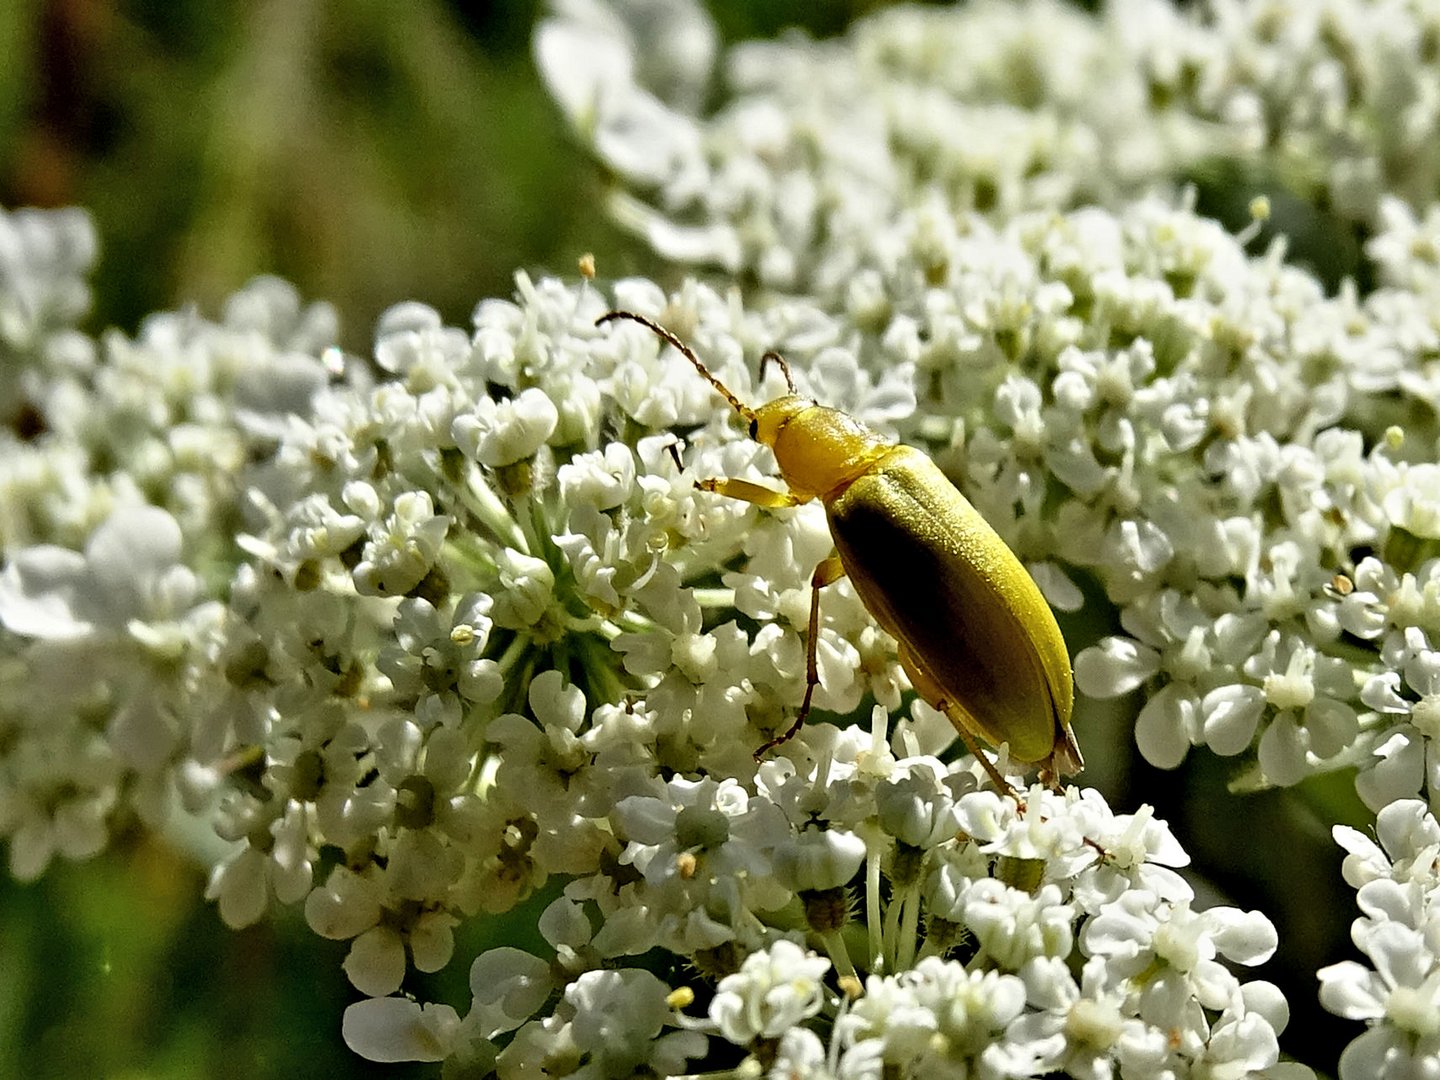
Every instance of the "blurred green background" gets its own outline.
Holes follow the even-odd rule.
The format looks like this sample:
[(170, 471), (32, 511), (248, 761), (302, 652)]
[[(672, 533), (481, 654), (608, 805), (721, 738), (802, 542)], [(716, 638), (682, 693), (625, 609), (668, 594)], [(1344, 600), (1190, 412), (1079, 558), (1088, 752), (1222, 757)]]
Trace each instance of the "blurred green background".
[[(340, 307), (350, 345), (364, 346), (376, 315), (398, 300), (423, 299), (463, 326), (478, 298), (509, 294), (516, 269), (574, 273), (578, 255), (593, 250), (606, 277), (652, 267), (645, 255), (601, 218), (598, 177), (574, 147), (532, 68), (528, 38), (543, 5), (537, 0), (504, 2), (347, 0), (5, 0), (0, 5), (0, 205), (86, 205), (100, 222), (104, 258), (98, 273), (96, 324), (132, 328), (146, 312), (194, 301), (208, 311), (257, 272), (277, 273)], [(771, 35), (792, 24), (830, 35), (876, 4), (865, 0), (744, 0), (715, 6), (726, 39)]]
[[(400, 299), (421, 299), (463, 327), (478, 298), (509, 294), (516, 269), (573, 274), (580, 254), (595, 252), (605, 278), (638, 271), (668, 281), (678, 277), (599, 216), (600, 179), (547, 100), (528, 56), (538, 0), (471, 4), (456, 0), (0, 0), (0, 206), (88, 206), (103, 242), (91, 331), (113, 325), (132, 332), (145, 313), (192, 302), (215, 314), (223, 297), (257, 273), (278, 273), (339, 308), (346, 345), (365, 350), (377, 314)], [(239, 934), (226, 930), (203, 897), (204, 870), (139, 832), (88, 865), (57, 863), (40, 883), (21, 887), (0, 873), (0, 1078), (433, 1076), (435, 1067), (372, 1066), (350, 1055), (340, 1040), (340, 1014), (355, 995), (339, 970), (346, 946), (316, 939), (297, 914)], [(1314, 969), (1343, 957), (1353, 895), (1338, 887), (1339, 854), (1328, 839), (1330, 820), (1362, 821), (1346, 775), (1301, 790), (1238, 800), (1225, 794), (1229, 765), (1199, 754), (1179, 773), (1156, 773), (1135, 761), (1129, 733), (1134, 701), (1077, 718), (1091, 768), (1086, 777), (1126, 811), (1148, 801), (1173, 823), (1220, 900), (1264, 908), (1284, 930), (1282, 953), (1265, 975), (1284, 986), (1312, 1060), (1329, 1061), (1355, 1032), (1316, 1013)], [(712, 5), (726, 40), (773, 35), (788, 25), (832, 35), (878, 3), (861, 0), (730, 0)], [(424, 988), (464, 1009), (468, 960), (496, 939), (525, 945), (543, 897), (508, 923), (466, 926), (452, 966)], [(1200, 182), (1202, 205), (1243, 225), (1252, 184), (1223, 168)], [(1091, 622), (1066, 628), (1075, 649), (1108, 630)], [(1354, 269), (1353, 255), (1320, 270), (1330, 280)]]

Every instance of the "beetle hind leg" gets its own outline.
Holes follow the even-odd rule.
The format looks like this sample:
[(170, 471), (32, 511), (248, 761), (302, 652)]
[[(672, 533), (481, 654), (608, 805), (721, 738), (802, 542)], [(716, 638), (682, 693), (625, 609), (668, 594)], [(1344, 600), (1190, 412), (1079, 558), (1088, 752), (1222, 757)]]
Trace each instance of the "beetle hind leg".
[(792, 724), (785, 732), (769, 741), (753, 752), (757, 761), (774, 748), (788, 741), (796, 735), (804, 724), (810, 710), (814, 691), (819, 682), (818, 667), (819, 602), (821, 589), (845, 576), (845, 570), (838, 554), (833, 553), (818, 564), (811, 578), (811, 599), (807, 635), (806, 670), (806, 688), (800, 708)]
[(1055, 748), (1042, 769), (1040, 776), (1041, 780), (1057, 791), (1062, 787), (1062, 777), (1081, 771), (1084, 767), (1084, 760), (1074, 734), (1068, 727), (1057, 722), (1057, 730)]
[(910, 649), (902, 641), (898, 650), (900, 663), (920, 697), (948, 718), (971, 754), (981, 765), (999, 792), (1014, 799), (1023, 806), (1023, 801), (1013, 787), (984, 752), (976, 738), (969, 729), (969, 717), (920, 666)]

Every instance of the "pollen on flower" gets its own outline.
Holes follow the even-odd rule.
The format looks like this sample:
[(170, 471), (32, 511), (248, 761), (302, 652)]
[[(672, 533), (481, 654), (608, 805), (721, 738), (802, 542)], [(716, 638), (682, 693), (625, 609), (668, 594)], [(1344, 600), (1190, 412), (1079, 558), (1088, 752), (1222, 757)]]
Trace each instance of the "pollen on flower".
[(1285, 672), (1267, 675), (1263, 682), (1264, 694), (1269, 703), (1279, 709), (1302, 709), (1314, 700), (1315, 692), (1313, 682), (1307, 673), (1294, 671), (1292, 664), (1292, 669)]
[(1424, 696), (1411, 707), (1411, 721), (1419, 731), (1429, 739), (1440, 741), (1440, 693), (1431, 693)]

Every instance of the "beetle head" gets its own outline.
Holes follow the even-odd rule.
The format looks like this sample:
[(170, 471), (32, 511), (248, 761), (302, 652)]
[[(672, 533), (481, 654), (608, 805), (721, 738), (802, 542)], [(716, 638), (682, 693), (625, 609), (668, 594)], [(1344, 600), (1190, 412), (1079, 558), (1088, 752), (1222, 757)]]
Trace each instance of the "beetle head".
[(787, 395), (756, 408), (751, 434), (759, 442), (772, 448), (782, 475), (793, 493), (803, 498), (816, 497), (827, 499), (844, 488), (867, 469), (878, 456), (891, 448), (890, 444), (848, 414), (795, 395)]

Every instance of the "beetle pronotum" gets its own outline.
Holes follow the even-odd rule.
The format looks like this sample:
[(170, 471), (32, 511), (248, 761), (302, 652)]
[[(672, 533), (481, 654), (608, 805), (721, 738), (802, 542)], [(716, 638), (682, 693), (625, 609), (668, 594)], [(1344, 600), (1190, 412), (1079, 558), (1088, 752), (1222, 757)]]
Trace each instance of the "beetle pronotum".
[(701, 480), (697, 487), (772, 509), (818, 500), (824, 505), (836, 551), (818, 564), (811, 579), (805, 694), (791, 728), (756, 750), (757, 757), (794, 736), (806, 719), (818, 680), (819, 590), (848, 574), (868, 611), (897, 641), (899, 661), (919, 696), (950, 719), (964, 742), (1003, 792), (1011, 788), (975, 741), (1008, 745), (1011, 760), (1041, 767), (1042, 778), (1053, 781), (1084, 766), (1070, 723), (1073, 700), (1072, 670), (1064, 641), (1049, 605), (1017, 557), (928, 456), (913, 447), (888, 442), (848, 414), (799, 396), (783, 357), (768, 351), (760, 363), (778, 362), (791, 392), (759, 407), (746, 406), (709, 371), (690, 347), (659, 323), (629, 311), (611, 311), (596, 322), (629, 319), (648, 328), (681, 353), (747, 423), (750, 437), (772, 449), (788, 491), (782, 493), (736, 477)]

